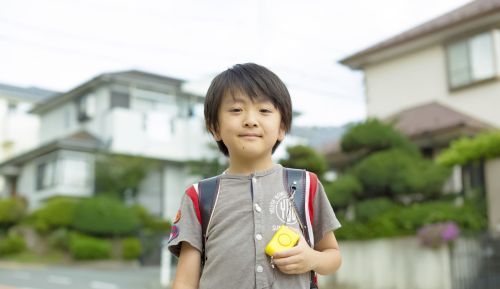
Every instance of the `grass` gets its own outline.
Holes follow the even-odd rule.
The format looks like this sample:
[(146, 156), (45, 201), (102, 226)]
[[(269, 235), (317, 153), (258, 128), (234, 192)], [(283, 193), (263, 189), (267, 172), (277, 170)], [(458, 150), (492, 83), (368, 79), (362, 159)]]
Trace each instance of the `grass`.
[(46, 253), (42, 255), (29, 251), (25, 251), (20, 253), (3, 256), (0, 258), (4, 261), (23, 263), (51, 264), (58, 264), (65, 263), (68, 259), (67, 255), (63, 252), (54, 250)]

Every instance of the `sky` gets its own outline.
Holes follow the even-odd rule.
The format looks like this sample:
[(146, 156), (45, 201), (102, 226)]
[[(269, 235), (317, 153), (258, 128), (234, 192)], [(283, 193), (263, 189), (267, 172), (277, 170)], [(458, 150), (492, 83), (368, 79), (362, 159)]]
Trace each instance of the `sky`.
[(352, 0), (346, 1), (324, 0), (257, 0), (71, 0), (0, 0), (0, 83), (21, 86), (34, 86), (64, 92), (102, 73), (136, 69), (186, 80), (186, 89), (204, 95), (212, 78), (220, 72), (237, 63), (254, 62), (266, 66), (277, 74), (287, 85), (291, 93), (294, 110), (302, 114), (293, 121), (298, 126), (337, 126), (365, 118), (365, 110), (362, 73), (348, 69), (338, 63), (340, 59), (461, 6), (471, 0)]

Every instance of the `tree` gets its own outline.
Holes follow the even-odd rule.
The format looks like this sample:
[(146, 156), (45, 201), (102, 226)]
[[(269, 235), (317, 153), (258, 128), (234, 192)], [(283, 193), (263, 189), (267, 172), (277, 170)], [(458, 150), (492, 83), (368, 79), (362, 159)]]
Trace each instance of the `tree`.
[(309, 171), (314, 173), (321, 179), (327, 170), (327, 164), (325, 158), (310, 147), (302, 145), (295, 146), (287, 147), (288, 157), (279, 161), (283, 166), (293, 168), (298, 168), (305, 169)]
[(97, 157), (95, 172), (95, 189), (98, 194), (105, 194), (122, 199), (125, 199), (127, 192), (132, 192), (133, 195), (136, 195), (140, 184), (150, 170), (157, 168), (159, 166), (159, 162), (154, 160), (132, 156), (102, 154)]

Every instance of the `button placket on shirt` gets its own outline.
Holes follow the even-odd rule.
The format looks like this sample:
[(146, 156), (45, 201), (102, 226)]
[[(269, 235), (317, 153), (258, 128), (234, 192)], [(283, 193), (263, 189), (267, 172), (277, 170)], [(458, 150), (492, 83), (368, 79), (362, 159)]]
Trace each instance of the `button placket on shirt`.
[(265, 256), (263, 260), (264, 245), (262, 241), (264, 236), (262, 235), (263, 229), (263, 218), (262, 209), (260, 205), (262, 201), (262, 193), (260, 190), (258, 179), (254, 176), (252, 179), (252, 183), (254, 200), (254, 221), (255, 243), (255, 251), (256, 260), (255, 258), (256, 284), (256, 288), (261, 288), (266, 286), (266, 279), (265, 274), (261, 274), (264, 272), (264, 265), (266, 261)]

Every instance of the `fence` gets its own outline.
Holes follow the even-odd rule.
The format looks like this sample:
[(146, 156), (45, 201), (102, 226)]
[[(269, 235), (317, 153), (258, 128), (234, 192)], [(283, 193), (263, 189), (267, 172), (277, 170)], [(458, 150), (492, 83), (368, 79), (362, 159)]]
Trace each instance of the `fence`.
[(451, 251), (451, 263), (452, 289), (496, 289), (500, 288), (500, 238), (494, 238), (487, 234), (484, 234), (478, 237), (469, 239), (458, 239)]

